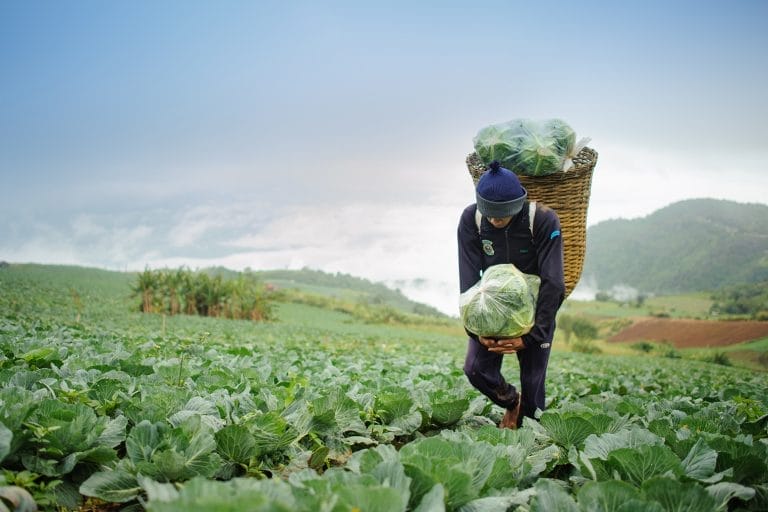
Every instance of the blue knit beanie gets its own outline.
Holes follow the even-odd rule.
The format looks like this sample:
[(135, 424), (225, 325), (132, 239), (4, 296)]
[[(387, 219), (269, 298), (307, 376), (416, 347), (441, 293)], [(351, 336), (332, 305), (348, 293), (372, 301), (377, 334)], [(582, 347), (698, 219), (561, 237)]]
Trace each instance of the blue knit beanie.
[(493, 161), (488, 169), (480, 178), (476, 187), (476, 193), (477, 207), (483, 216), (494, 218), (510, 217), (516, 215), (522, 208), (527, 196), (527, 191), (521, 184), (516, 174), (508, 169), (501, 167), (498, 161)]

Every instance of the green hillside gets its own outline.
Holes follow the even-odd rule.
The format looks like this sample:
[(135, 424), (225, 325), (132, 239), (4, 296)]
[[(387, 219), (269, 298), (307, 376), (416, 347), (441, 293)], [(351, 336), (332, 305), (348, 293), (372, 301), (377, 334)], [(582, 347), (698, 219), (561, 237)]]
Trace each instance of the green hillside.
[[(304, 327), (314, 332), (323, 332), (322, 337), (329, 339), (337, 335), (343, 338), (353, 333), (362, 338), (379, 338), (377, 333), (386, 332), (380, 337), (405, 340), (430, 335), (425, 332), (463, 336), (464, 332), (455, 320), (448, 318), (433, 319), (423, 318), (421, 322), (411, 322), (417, 315), (407, 316), (403, 325), (378, 325), (340, 307), (343, 301), (333, 301), (334, 297), (317, 295), (317, 301), (297, 301), (292, 294), (276, 296), (276, 319), (272, 322), (254, 322), (246, 320), (222, 320), (214, 318), (185, 315), (169, 316), (139, 313), (139, 298), (131, 292), (137, 277), (137, 273), (112, 271), (76, 266), (29, 264), (11, 264), (0, 267), (0, 316), (47, 325), (54, 323), (78, 329), (104, 328), (135, 329), (154, 328), (161, 325), (181, 336), (196, 336), (222, 325), (226, 331), (245, 329), (258, 332), (273, 326), (288, 326), (292, 330)], [(233, 277), (236, 273), (226, 270), (224, 278)], [(330, 286), (326, 289), (341, 290), (341, 286)], [(377, 305), (369, 305), (368, 309), (375, 310)]]
[[(387, 306), (406, 313), (444, 318), (448, 317), (435, 308), (409, 299), (398, 290), (394, 290), (380, 283), (376, 283), (369, 280), (342, 273), (329, 273), (318, 270), (304, 268), (300, 270), (265, 270), (252, 272), (263, 282), (271, 285), (278, 290), (293, 290), (366, 305), (379, 306)], [(237, 272), (219, 267), (205, 270), (212, 274), (219, 274), (225, 277), (234, 277)]]
[[(325, 306), (338, 309), (341, 304), (348, 308), (356, 307), (372, 309), (393, 310), (404, 314), (431, 317), (447, 321), (449, 317), (431, 306), (410, 300), (399, 291), (391, 289), (382, 284), (345, 274), (333, 274), (315, 270), (304, 269), (300, 270), (278, 270), (252, 272), (256, 277), (282, 294), (283, 301), (306, 301), (326, 299)], [(136, 284), (137, 272), (120, 272), (66, 265), (10, 264), (4, 262), (0, 268), (6, 283), (21, 287), (28, 287), (30, 278), (34, 280), (39, 291), (50, 292), (54, 299), (53, 303), (65, 308), (75, 308), (77, 304), (93, 301), (96, 294), (109, 297), (110, 304), (119, 302), (134, 310), (138, 300), (131, 297), (131, 287)], [(220, 275), (226, 279), (235, 279), (241, 273), (220, 267), (202, 270), (210, 275)], [(34, 302), (25, 306), (35, 309)], [(44, 309), (49, 309), (52, 304), (47, 302)]]
[(431, 306), (410, 300), (398, 290), (394, 290), (380, 283), (375, 283), (369, 280), (342, 273), (329, 273), (305, 268), (301, 270), (282, 270), (260, 271), (256, 273), (263, 281), (284, 288), (293, 288), (347, 300), (354, 300), (373, 305), (386, 305), (410, 313), (430, 316), (443, 317), (447, 316)]
[(761, 204), (745, 204), (722, 200), (706, 199), (694, 199), (674, 203), (643, 218), (629, 220), (619, 219), (604, 221), (589, 228), (583, 279), (594, 279), (599, 290), (607, 290), (618, 285), (626, 285), (647, 293), (663, 294), (710, 291), (729, 286), (768, 281), (768, 206)]

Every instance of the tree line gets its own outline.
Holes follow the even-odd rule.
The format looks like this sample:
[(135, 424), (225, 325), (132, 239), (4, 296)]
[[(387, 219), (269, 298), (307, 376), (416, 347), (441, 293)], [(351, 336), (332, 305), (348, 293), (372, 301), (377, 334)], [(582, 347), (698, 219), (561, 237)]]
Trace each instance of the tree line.
[(132, 290), (135, 297), (139, 297), (139, 310), (145, 313), (161, 313), (171, 315), (184, 314), (261, 321), (273, 319), (273, 306), (274, 298), (267, 287), (250, 272), (239, 273), (235, 278), (225, 279), (220, 275), (212, 276), (204, 272), (194, 272), (188, 269), (162, 269), (154, 270), (146, 269), (138, 275)]
[(714, 301), (710, 309), (711, 314), (738, 316), (763, 321), (768, 320), (768, 280), (765, 281), (724, 288), (719, 290), (712, 294), (711, 298)]

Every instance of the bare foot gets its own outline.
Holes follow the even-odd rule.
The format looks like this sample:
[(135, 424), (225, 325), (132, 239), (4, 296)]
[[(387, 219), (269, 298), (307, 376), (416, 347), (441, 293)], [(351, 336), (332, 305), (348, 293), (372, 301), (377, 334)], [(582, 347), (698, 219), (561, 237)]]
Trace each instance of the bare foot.
[(499, 428), (506, 428), (514, 430), (517, 429), (518, 418), (519, 416), (521, 404), (521, 398), (518, 394), (518, 400), (516, 406), (512, 409), (507, 409), (506, 412), (499, 425)]

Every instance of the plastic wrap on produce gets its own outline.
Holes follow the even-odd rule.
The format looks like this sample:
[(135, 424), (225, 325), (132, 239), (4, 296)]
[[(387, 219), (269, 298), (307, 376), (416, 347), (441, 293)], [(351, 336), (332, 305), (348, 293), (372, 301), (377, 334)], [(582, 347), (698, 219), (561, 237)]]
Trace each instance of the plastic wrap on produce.
[(582, 139), (577, 144), (575, 131), (562, 119), (548, 119), (539, 121), (527, 119), (515, 119), (508, 122), (487, 126), (479, 130), (473, 141), (476, 152), (485, 165), (489, 165), (493, 160), (499, 161), (501, 165), (519, 175), (530, 176), (543, 176), (559, 172), (567, 172), (573, 165), (572, 159), (590, 139)]
[(512, 264), (501, 264), (489, 267), (478, 282), (460, 296), (460, 315), (465, 328), (476, 335), (492, 338), (513, 338), (528, 333), (534, 325), (536, 305), (540, 283), (538, 276), (523, 273)]

